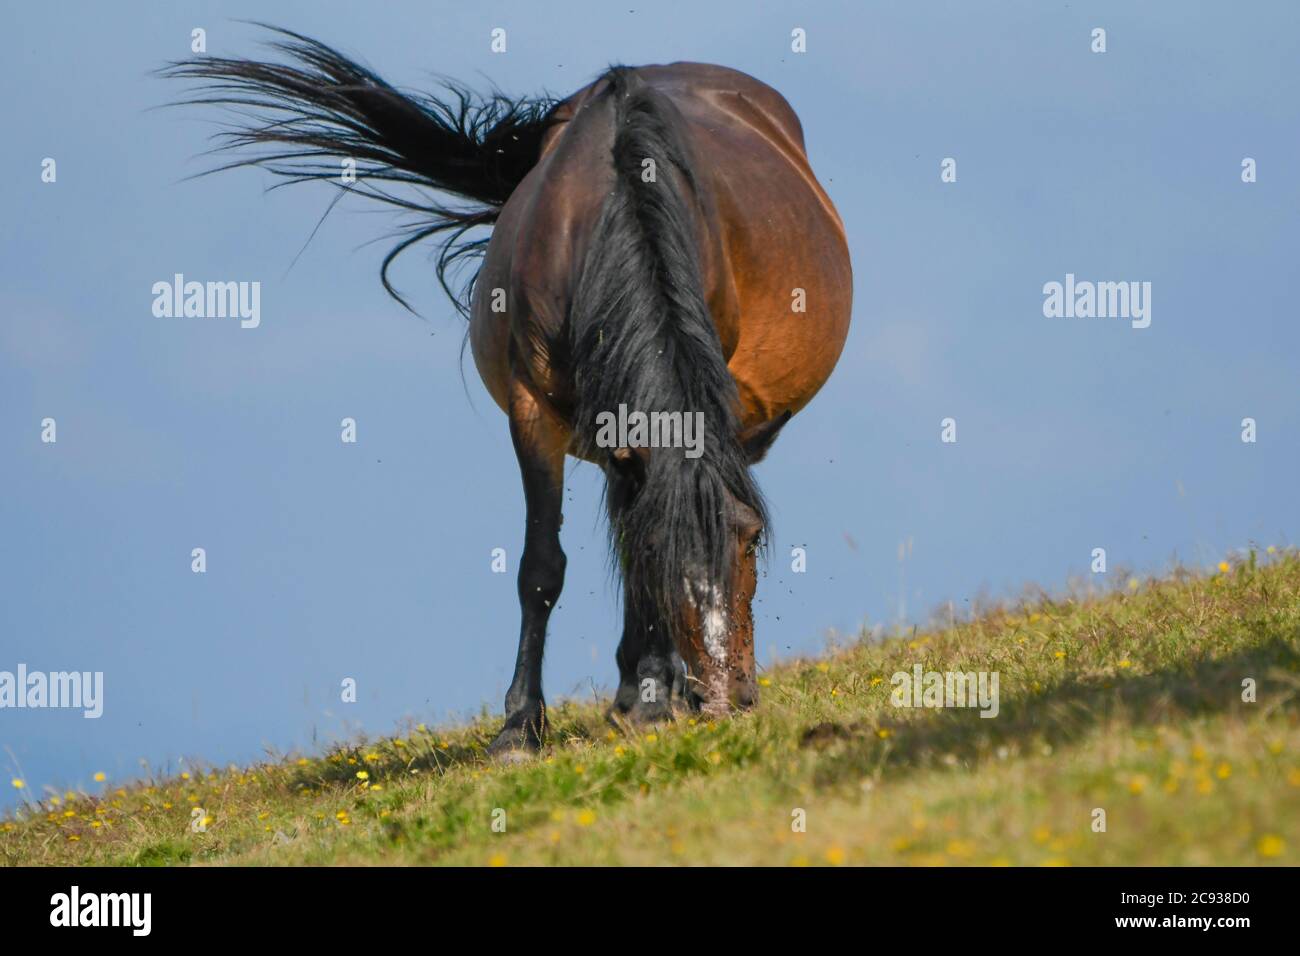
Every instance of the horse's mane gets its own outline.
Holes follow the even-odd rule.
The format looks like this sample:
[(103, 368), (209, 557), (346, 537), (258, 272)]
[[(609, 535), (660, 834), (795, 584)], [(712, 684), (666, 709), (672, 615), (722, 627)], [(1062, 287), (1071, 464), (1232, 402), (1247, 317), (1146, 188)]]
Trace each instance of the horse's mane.
[[(612, 548), (623, 569), (629, 600), (642, 604), (643, 619), (671, 626), (686, 595), (684, 577), (692, 571), (719, 588), (728, 608), (736, 535), (727, 492), (754, 509), (766, 527), (766, 510), (738, 439), (738, 394), (705, 298), (695, 216), (700, 215), (697, 186), (681, 115), (671, 100), (642, 81), (632, 69), (614, 67), (605, 75), (614, 118), (613, 160), (616, 181), (594, 229), (569, 314), (570, 352), (575, 381), (574, 433), (588, 458), (609, 452), (595, 449), (596, 416), (626, 404), (631, 410), (704, 413), (703, 456), (690, 460), (678, 449), (661, 449), (649, 456), (646, 475), (635, 495), (607, 494)], [(642, 182), (643, 160), (655, 160), (656, 182)]]
[[(202, 103), (229, 107), (240, 119), (222, 135), (214, 153), (251, 148), (255, 151), (207, 172), (258, 165), (283, 178), (276, 186), (316, 180), (330, 182), (346, 191), (356, 191), (412, 214), (409, 222), (399, 231), (400, 241), (383, 259), (380, 278), (388, 294), (409, 308), (387, 278), (390, 265), (403, 251), (424, 239), (438, 238), (437, 273), (441, 286), (465, 316), (477, 270), (456, 290), (448, 279), (456, 265), (481, 257), (489, 239), (466, 237), (476, 227), (493, 225), (505, 201), (536, 162), (557, 101), (551, 98), (510, 98), (496, 91), (483, 97), (452, 81), (443, 81), (443, 97), (399, 91), (371, 71), (323, 43), (285, 29), (261, 24), (284, 38), (269, 45), (290, 60), (279, 63), (205, 56), (170, 64), (158, 72), (166, 77), (201, 81), (194, 95), (174, 105)], [(343, 184), (341, 159), (355, 160), (356, 183)], [(430, 197), (431, 189), (463, 200), (452, 206)], [(379, 184), (420, 187), (398, 195)]]

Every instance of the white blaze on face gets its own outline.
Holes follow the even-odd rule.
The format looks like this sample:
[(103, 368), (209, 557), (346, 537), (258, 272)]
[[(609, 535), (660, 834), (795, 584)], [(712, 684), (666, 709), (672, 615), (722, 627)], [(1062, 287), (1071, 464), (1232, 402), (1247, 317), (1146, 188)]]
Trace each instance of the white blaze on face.
[[(729, 628), (725, 605), (719, 588), (706, 582), (696, 582), (693, 586), (690, 580), (684, 581), (689, 603), (699, 614), (703, 640), (705, 648), (710, 657), (719, 665), (725, 664), (727, 653), (726, 641)], [(709, 596), (706, 605), (702, 610), (696, 594)]]
[(688, 579), (682, 579), (689, 605), (698, 613), (704, 646), (712, 667), (704, 667), (705, 673), (693, 677), (700, 685), (703, 712), (712, 716), (725, 716), (729, 710), (726, 686), (727, 674), (726, 662), (729, 627), (727, 609), (720, 589), (706, 581), (693, 582)]
[(714, 586), (711, 590), (711, 600), (708, 608), (703, 616), (703, 638), (707, 652), (720, 665), (725, 663), (727, 652), (726, 641), (728, 634), (728, 620), (725, 607), (718, 589)]

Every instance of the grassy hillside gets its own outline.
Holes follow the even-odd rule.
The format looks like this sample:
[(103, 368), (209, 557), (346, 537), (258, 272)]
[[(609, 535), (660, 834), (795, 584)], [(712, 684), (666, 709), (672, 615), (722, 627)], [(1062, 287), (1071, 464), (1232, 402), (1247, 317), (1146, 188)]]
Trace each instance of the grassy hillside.
[[(1114, 594), (997, 609), (953, 627), (854, 646), (823, 660), (789, 663), (762, 674), (762, 702), (754, 713), (714, 723), (688, 718), (655, 729), (613, 730), (595, 705), (568, 703), (552, 707), (552, 744), (536, 761), (493, 765), (481, 756), (494, 722), (441, 731), (423, 728), (315, 757), (210, 772), (46, 798), (0, 824), (0, 862), (7, 864), (359, 863), (538, 864), (1297, 864), (1300, 847), (1300, 556), (1291, 552), (1229, 566), (1212, 575), (1128, 583)], [(936, 671), (998, 671), (1001, 712), (989, 720), (968, 709), (908, 709), (891, 706), (891, 675), (917, 665)], [(1246, 677), (1257, 683), (1257, 703), (1241, 701)], [(1106, 832), (1093, 832), (1094, 808), (1106, 811)], [(201, 808), (206, 832), (191, 832), (193, 808)], [(791, 830), (796, 809), (806, 813), (806, 833)], [(504, 811), (505, 832), (493, 832), (494, 809)]]

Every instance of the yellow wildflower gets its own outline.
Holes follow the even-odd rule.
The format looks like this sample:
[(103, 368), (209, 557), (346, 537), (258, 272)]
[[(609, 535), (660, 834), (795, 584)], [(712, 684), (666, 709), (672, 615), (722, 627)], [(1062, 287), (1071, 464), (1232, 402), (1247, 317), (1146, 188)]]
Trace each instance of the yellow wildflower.
[(1280, 856), (1285, 848), (1285, 843), (1281, 837), (1274, 835), (1265, 835), (1258, 840), (1257, 848), (1257, 852), (1262, 856), (1270, 858)]

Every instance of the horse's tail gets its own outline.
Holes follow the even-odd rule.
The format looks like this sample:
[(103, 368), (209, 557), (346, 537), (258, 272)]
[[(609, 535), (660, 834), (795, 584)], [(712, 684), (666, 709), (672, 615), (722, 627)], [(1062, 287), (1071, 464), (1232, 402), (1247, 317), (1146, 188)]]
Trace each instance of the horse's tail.
[[(383, 286), (397, 301), (407, 305), (388, 280), (388, 267), (406, 248), (427, 237), (441, 237), (437, 277), (460, 311), (466, 313), (473, 280), (457, 293), (448, 285), (448, 270), (463, 257), (480, 255), (488, 240), (464, 238), (472, 228), (494, 224), (503, 204), (537, 161), (556, 101), (548, 98), (513, 99), (496, 92), (484, 97), (448, 81), (443, 97), (400, 92), (371, 71), (324, 44), (286, 29), (267, 27), (283, 37), (270, 45), (291, 62), (279, 63), (205, 56), (169, 64), (159, 72), (166, 77), (201, 81), (194, 96), (180, 102), (212, 104), (239, 110), (240, 122), (219, 137), (223, 141), (213, 152), (266, 147), (217, 169), (258, 165), (284, 178), (283, 183), (323, 180), (357, 191), (416, 215), (380, 267)], [(386, 183), (423, 187), (454, 196), (462, 202), (449, 206), (425, 196), (398, 195), (383, 188)]]
[(762, 500), (737, 441), (739, 400), (705, 294), (700, 224), (705, 217), (683, 117), (670, 98), (641, 79), (633, 69), (615, 67), (606, 74), (612, 113), (614, 184), (603, 205), (573, 297), (569, 318), (570, 350), (575, 382), (574, 435), (588, 457), (596, 457), (599, 416), (627, 404), (629, 411), (703, 416), (703, 441), (698, 458), (670, 448), (648, 457), (649, 473), (631, 500), (609, 499), (612, 544), (622, 564), (631, 600), (645, 600), (662, 621), (682, 599), (682, 576), (688, 568), (716, 582), (729, 582), (734, 532), (729, 525), (728, 490), (765, 517)]

